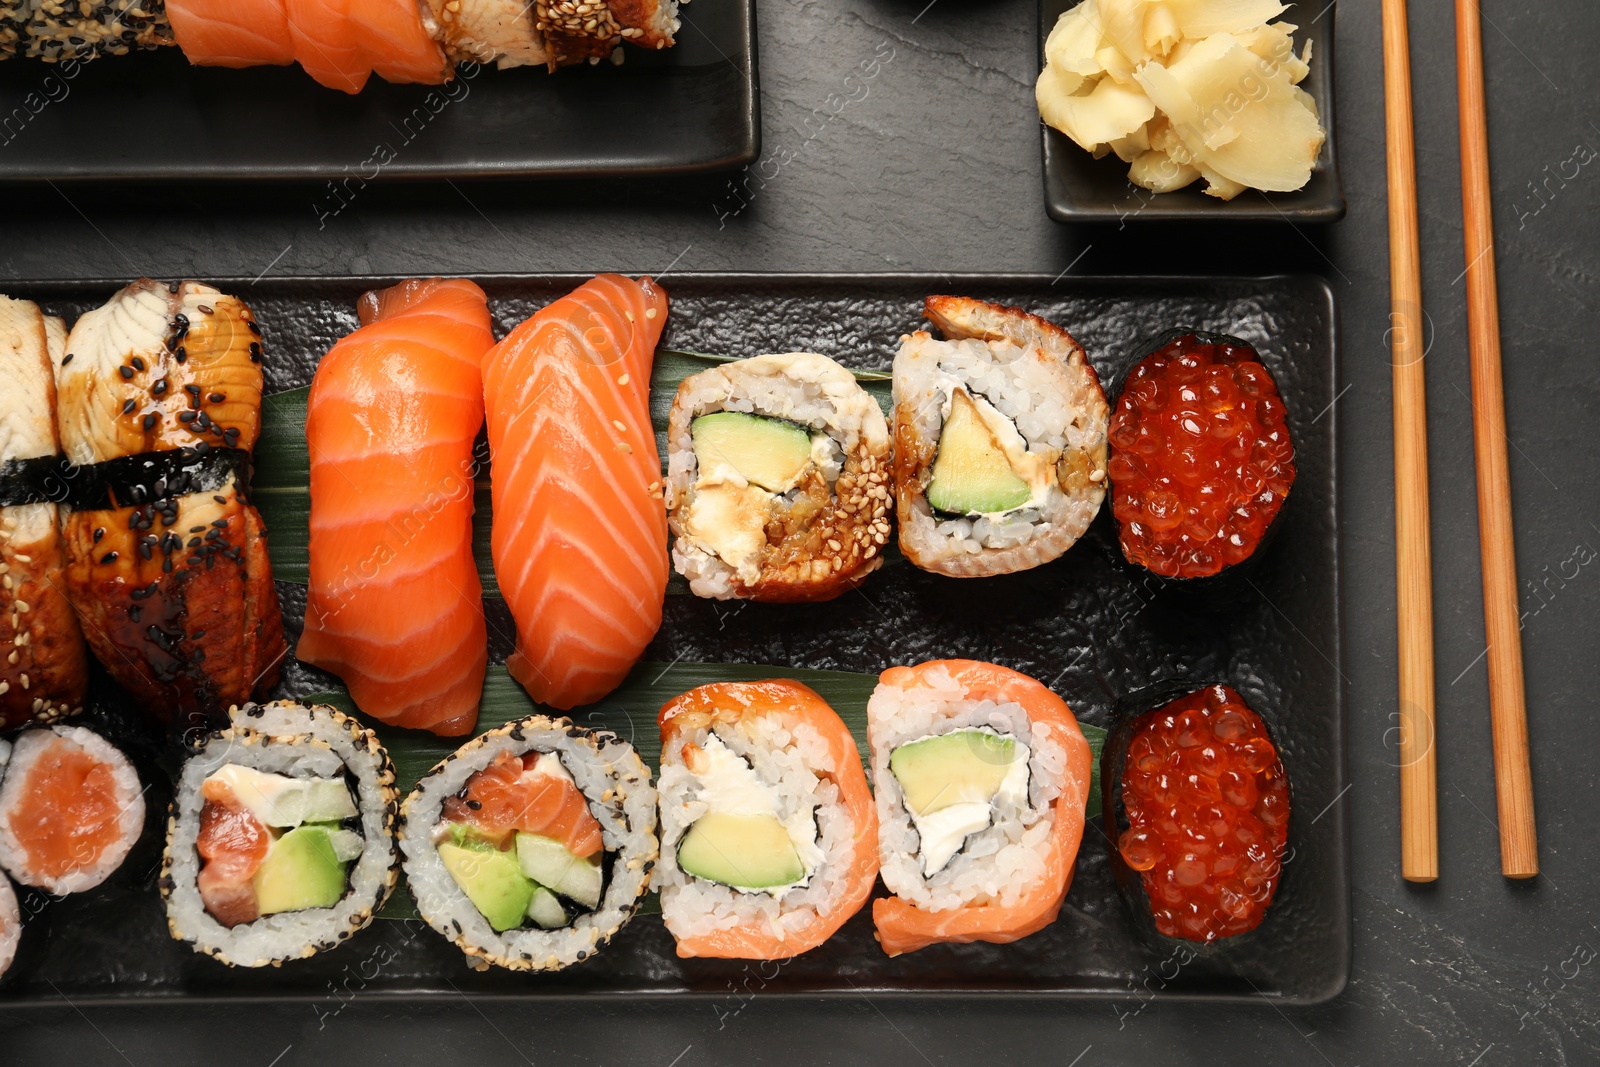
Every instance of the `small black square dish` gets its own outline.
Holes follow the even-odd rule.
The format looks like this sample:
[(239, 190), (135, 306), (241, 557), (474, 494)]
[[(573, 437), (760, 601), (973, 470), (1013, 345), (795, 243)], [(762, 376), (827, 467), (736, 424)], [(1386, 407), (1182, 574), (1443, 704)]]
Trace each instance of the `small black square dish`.
[[(1110, 154), (1097, 160), (1057, 130), (1042, 124), (1044, 195), (1047, 215), (1057, 222), (1094, 223), (1161, 220), (1333, 222), (1345, 217), (1346, 205), (1337, 167), (1335, 110), (1332, 72), (1334, 65), (1334, 3), (1330, 0), (1318, 12), (1318, 4), (1291, 3), (1277, 19), (1298, 26), (1293, 36), (1297, 52), (1307, 40), (1313, 42), (1310, 71), (1301, 86), (1312, 96), (1327, 136), (1306, 186), (1290, 193), (1265, 193), (1251, 188), (1228, 202), (1205, 194), (1203, 180), (1169, 193), (1154, 193), (1131, 183), (1127, 177), (1128, 165)], [(1042, 70), (1044, 42), (1060, 16), (1080, 0), (1039, 0), (1039, 50)]]
[[(682, 7), (676, 45), (659, 51), (627, 46), (618, 65), (605, 61), (547, 73), (541, 66), (499, 69), (467, 63), (443, 86), (390, 84), (376, 77), (356, 96), (320, 86), (297, 66), (236, 69), (191, 66), (176, 46), (55, 67), (27, 57), (0, 60), (0, 115), (12, 117), (0, 130), (0, 181), (286, 180), (365, 182), (387, 178), (422, 179), (572, 177), (681, 174), (739, 167), (760, 155), (753, 0), (702, 0)], [(105, 121), (118, 114), (161, 116), (159, 123)]]

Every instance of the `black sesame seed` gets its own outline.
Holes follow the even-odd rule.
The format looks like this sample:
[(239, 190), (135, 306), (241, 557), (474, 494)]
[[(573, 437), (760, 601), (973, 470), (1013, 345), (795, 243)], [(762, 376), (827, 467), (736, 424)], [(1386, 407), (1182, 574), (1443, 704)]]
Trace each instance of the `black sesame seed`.
[(186, 363), (187, 355), (186, 350), (183, 346), (179, 346), (175, 353), (175, 360), (180, 364)]
[(187, 547), (192, 549), (200, 546), (202, 542), (199, 537), (191, 537), (187, 543)]
[(169, 384), (167, 379), (163, 378), (153, 383), (152, 390), (153, 395), (158, 396), (164, 395), (168, 391)]
[(132, 366), (137, 370), (141, 372), (146, 371), (146, 365), (144, 360), (141, 357), (135, 356), (131, 359)]
[(216, 503), (223, 504), (227, 503), (226, 497), (219, 495), (214, 495), (213, 499)]
[(61, 365), (64, 367), (71, 363), (75, 356), (73, 353), (69, 353), (64, 356)]
[(184, 387), (184, 391), (198, 398), (202, 391), (197, 384), (186, 384)]
[(178, 414), (178, 419), (180, 423), (187, 424), (194, 421), (197, 413), (193, 411), (183, 411)]
[(219, 528), (226, 528), (229, 524), (229, 519), (218, 519), (211, 521), (211, 526)]
[(208, 399), (213, 403), (222, 403), (226, 398), (225, 394), (219, 392), (215, 392), (210, 394)]
[(124, 380), (130, 380), (134, 375), (134, 371), (129, 367), (125, 365), (118, 368), (119, 373)]
[(249, 347), (250, 360), (254, 363), (260, 363), (263, 354), (261, 345), (257, 342), (252, 342)]
[(132, 398), (125, 400), (121, 409), (123, 414), (131, 414), (135, 409), (136, 405), (136, 401)]
[(154, 428), (157, 423), (157, 415), (153, 413), (145, 415), (142, 421), (143, 430), (148, 431)]
[(115, 551), (110, 551), (101, 558), (101, 564), (109, 564), (115, 562), (118, 557), (118, 553)]
[(197, 305), (197, 309), (204, 314), (208, 315), (212, 314), (214, 310), (212, 307), (205, 305)]
[(97, 527), (93, 532), (93, 542), (98, 544), (105, 534), (105, 527)]
[(207, 527), (201, 525), (190, 526), (189, 533), (199, 533), (204, 531)]
[(142, 608), (136, 605), (129, 609), (129, 621), (136, 622), (140, 621), (142, 613)]

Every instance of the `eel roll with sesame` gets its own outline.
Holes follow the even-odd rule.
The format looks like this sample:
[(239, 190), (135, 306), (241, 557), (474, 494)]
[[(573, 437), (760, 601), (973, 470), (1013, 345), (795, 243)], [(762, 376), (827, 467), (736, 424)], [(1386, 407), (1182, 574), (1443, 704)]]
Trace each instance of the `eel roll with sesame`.
[(66, 332), (61, 319), (45, 315), (32, 302), (0, 296), (0, 730), (32, 723), (48, 724), (81, 710), (87, 683), (87, 657), (78, 620), (62, 590), (65, 557), (59, 526), (59, 498), (64, 487), (54, 415), (56, 397), (52, 368), (64, 360)]
[(677, 569), (700, 597), (781, 602), (829, 600), (856, 586), (882, 564), (881, 550), (888, 540), (892, 466), (888, 426), (881, 409), (850, 372), (826, 356), (800, 352), (760, 356), (715, 367), (683, 380), (669, 415), (667, 504), (675, 540), (671, 556)]
[(172, 936), (227, 965), (247, 967), (273, 966), (337, 946), (368, 925), (394, 888), (398, 875), (395, 835), (398, 795), (392, 763), (371, 729), (331, 707), (281, 702), (235, 706), (229, 727), (209, 734), (180, 773), (168, 821), (166, 850), (159, 882)]
[(77, 320), (56, 373), (58, 433), (68, 462), (65, 590), (85, 622), (89, 646), (116, 682), (128, 690), (151, 717), (180, 732), (215, 721), (226, 709), (272, 687), (286, 648), (261, 517), (247, 499), (251, 453), (261, 427), (262, 349), (251, 310), (240, 300), (193, 280), (168, 287), (142, 278)]
[(905, 337), (893, 364), (895, 479), (900, 549), (918, 568), (953, 577), (985, 577), (1029, 569), (1058, 558), (1085, 533), (1105, 498), (1108, 406), (1097, 376), (1080, 345), (1061, 327), (1016, 308), (961, 297), (929, 296), (923, 313), (946, 335), (942, 341), (921, 330)]
[(656, 797), (648, 769), (630, 744), (612, 732), (578, 727), (570, 719), (533, 715), (485, 733), (448, 756), (423, 777), (402, 806), (399, 839), (407, 882), (423, 918), (464, 952), (472, 967), (486, 970), (491, 964), (514, 970), (555, 971), (589, 958), (629, 921), (649, 888), (657, 858)]

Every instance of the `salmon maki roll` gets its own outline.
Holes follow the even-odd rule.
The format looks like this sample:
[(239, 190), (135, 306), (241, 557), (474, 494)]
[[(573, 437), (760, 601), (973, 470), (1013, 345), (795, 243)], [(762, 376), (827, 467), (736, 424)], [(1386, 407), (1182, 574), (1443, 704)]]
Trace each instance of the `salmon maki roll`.
[(306, 423), (311, 469), (310, 574), (304, 630), (297, 648), (298, 659), (340, 675), (361, 711), (394, 725), (458, 737), (473, 730), (487, 664), (486, 627), (481, 602), (481, 585), (471, 545), (475, 467), (472, 445), (484, 418), (480, 361), (493, 342), (485, 294), (470, 280), (410, 281), (360, 298), (360, 328), (334, 345), (318, 366), (309, 396)]
[(212, 733), (182, 767), (168, 821), (166, 850), (159, 883), (173, 937), (229, 966), (260, 967), (306, 957), (341, 944), (369, 923), (394, 888), (398, 874), (395, 834), (397, 792), (393, 765), (372, 731), (331, 707), (279, 702), (234, 707), (231, 727)]
[(883, 881), (893, 895), (874, 902), (873, 917), (880, 945), (891, 957), (946, 941), (1009, 943), (1040, 930), (1056, 918), (1070, 884), (1083, 830), (1091, 773), (1091, 750), (1066, 703), (1036, 680), (994, 664), (965, 660), (944, 660), (885, 670), (868, 704), (868, 731), (879, 820), (879, 844)]
[(629, 743), (611, 732), (586, 730), (567, 719), (535, 715), (477, 737), (434, 767), (404, 802), (399, 836), (406, 878), (423, 919), (463, 950), (472, 967), (486, 970), (491, 964), (513, 970), (557, 970), (587, 959), (631, 919), (647, 890), (657, 857), (656, 798), (648, 768)]
[(42, 314), (35, 303), (0, 296), (0, 653), (0, 730), (32, 723), (47, 724), (79, 712), (87, 689), (87, 655), (77, 616), (63, 591), (66, 560), (59, 527), (59, 502), (64, 486), (55, 420), (56, 395), (53, 368), (65, 359), (65, 329), (60, 319)]
[(483, 374), (492, 470), (493, 514), (492, 552), (497, 581), (516, 621), (517, 643), (506, 667), (536, 701), (564, 710), (600, 699), (621, 683), (659, 628), (668, 573), (667, 534), (660, 461), (649, 411), (649, 385), (655, 347), (666, 320), (667, 296), (649, 277), (636, 282), (617, 275), (601, 275), (521, 323), (485, 356)]
[(664, 921), (676, 940), (678, 956), (774, 960), (792, 957), (822, 944), (865, 904), (878, 875), (877, 817), (855, 740), (834, 710), (814, 690), (790, 680), (708, 684), (669, 701), (660, 712), (662, 857), (657, 876)]
[(28, 729), (15, 738), (0, 787), (0, 866), (20, 883), (61, 895), (85, 891), (100, 885), (120, 867), (142, 832), (145, 819), (144, 791), (136, 771), (122, 752), (94, 731), (75, 726)]

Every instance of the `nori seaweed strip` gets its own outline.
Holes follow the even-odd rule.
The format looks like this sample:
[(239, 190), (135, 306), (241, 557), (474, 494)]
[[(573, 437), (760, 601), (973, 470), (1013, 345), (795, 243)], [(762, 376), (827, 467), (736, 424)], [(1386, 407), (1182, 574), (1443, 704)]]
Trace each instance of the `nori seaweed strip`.
[(22, 459), (11, 459), (0, 462), (0, 507), (6, 507), (49, 502), (59, 502), (67, 495), (67, 472), (71, 469), (62, 456), (50, 455)]
[(241, 492), (248, 486), (251, 463), (250, 453), (243, 449), (204, 445), (130, 455), (84, 466), (57, 466), (65, 494), (55, 496), (75, 511), (115, 509), (191, 494), (213, 492), (223, 487), (231, 474)]

